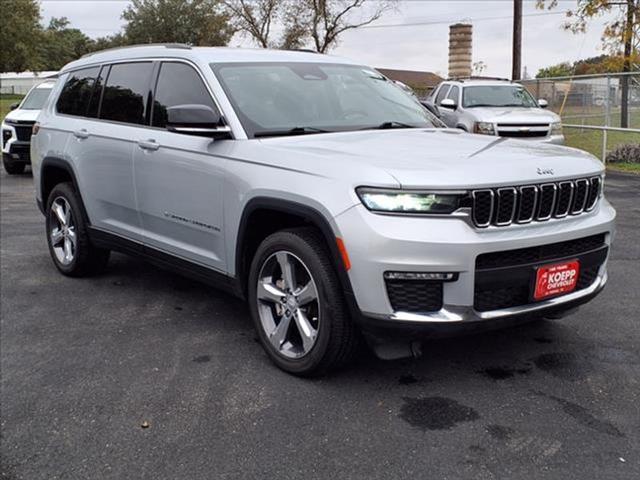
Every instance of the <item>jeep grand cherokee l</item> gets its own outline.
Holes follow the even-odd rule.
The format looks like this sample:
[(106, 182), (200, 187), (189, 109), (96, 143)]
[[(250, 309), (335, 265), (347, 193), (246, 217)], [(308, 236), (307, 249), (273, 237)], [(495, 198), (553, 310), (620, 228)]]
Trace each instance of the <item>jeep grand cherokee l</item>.
[(353, 355), (362, 333), (378, 354), (386, 358), (409, 354), (420, 336), (453, 326), (489, 328), (529, 317), (559, 316), (598, 295), (607, 280), (606, 264), (616, 213), (603, 196), (603, 166), (594, 156), (576, 150), (433, 127), (429, 112), (373, 69), (341, 58), (302, 52), (168, 46), (132, 47), (96, 53), (65, 66), (35, 129), (31, 150), (38, 204), (45, 216), (48, 245), (55, 266), (65, 275), (84, 276), (104, 268), (111, 249), (137, 255), (229, 290), (246, 299), (261, 342), (271, 359), (282, 369), (298, 375), (320, 374), (343, 364)]

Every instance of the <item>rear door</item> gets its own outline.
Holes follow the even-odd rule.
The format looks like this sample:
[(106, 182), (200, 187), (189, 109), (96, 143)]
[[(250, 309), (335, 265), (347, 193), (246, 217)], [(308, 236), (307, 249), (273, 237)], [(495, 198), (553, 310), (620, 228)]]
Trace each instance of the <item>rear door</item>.
[[(143, 237), (134, 194), (133, 159), (135, 140), (146, 130), (149, 116), (148, 105), (153, 67), (153, 62), (134, 62), (104, 65), (99, 73), (95, 69), (96, 79), (90, 102), (84, 102), (85, 116), (77, 118), (67, 150), (73, 153), (86, 210), (93, 226), (135, 241), (142, 242)], [(82, 99), (76, 98), (76, 103), (82, 104)]]
[(179, 134), (166, 130), (166, 111), (168, 107), (179, 105), (205, 105), (219, 112), (215, 102), (200, 73), (190, 64), (179, 61), (161, 62), (155, 87), (150, 130), (141, 133), (136, 138), (134, 161), (136, 194), (146, 245), (170, 253), (175, 256), (226, 272), (226, 261), (224, 253), (223, 220), (223, 185), (226, 160), (218, 155), (226, 148), (224, 143), (231, 140), (217, 140), (207, 137)]

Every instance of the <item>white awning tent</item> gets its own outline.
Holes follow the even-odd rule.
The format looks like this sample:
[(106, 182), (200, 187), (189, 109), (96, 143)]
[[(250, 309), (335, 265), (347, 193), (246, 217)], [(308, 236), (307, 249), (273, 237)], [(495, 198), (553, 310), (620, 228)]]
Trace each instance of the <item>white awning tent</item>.
[(21, 73), (12, 72), (0, 73), (0, 94), (11, 94), (24, 95), (34, 86), (48, 79), (55, 78), (58, 72), (56, 71), (44, 71), (40, 72), (19, 72)]

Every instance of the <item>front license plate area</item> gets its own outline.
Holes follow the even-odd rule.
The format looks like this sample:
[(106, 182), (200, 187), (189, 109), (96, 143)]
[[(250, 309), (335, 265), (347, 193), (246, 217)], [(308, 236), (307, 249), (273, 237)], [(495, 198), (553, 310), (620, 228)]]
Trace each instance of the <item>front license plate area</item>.
[(534, 301), (539, 301), (548, 298), (572, 292), (576, 288), (580, 270), (580, 264), (578, 260), (571, 260), (571, 261), (541, 266), (536, 269), (536, 276), (533, 297)]

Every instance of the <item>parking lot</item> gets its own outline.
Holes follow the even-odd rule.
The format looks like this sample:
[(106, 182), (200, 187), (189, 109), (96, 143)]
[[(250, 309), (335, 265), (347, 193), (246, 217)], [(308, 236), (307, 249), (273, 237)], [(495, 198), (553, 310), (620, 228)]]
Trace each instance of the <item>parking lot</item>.
[(348, 370), (320, 380), (304, 380), (282, 373), (271, 364), (255, 339), (247, 309), (240, 301), (208, 287), (125, 256), (113, 255), (108, 272), (92, 279), (66, 279), (55, 270), (46, 247), (43, 218), (35, 205), (31, 175), (8, 177), (3, 171), (0, 179), (1, 205), (1, 478), (14, 479), (333, 479), (352, 478), (375, 479), (415, 478), (424, 479), (640, 479), (640, 176), (609, 174), (606, 193), (618, 210), (618, 231), (610, 262), (610, 280), (606, 291), (567, 320), (539, 322), (497, 332), (426, 343), (422, 359), (385, 362), (365, 354)]

